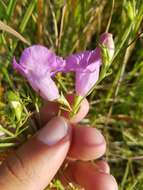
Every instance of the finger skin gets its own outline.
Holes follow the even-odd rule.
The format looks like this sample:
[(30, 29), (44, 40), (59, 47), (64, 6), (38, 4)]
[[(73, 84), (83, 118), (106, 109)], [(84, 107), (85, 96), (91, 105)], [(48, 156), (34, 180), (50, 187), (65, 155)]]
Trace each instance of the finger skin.
[[(116, 182), (113, 176), (104, 172), (99, 171), (94, 165), (95, 164), (84, 162), (76, 162), (69, 165), (69, 166), (65, 172), (66, 177), (66, 181), (64, 181), (66, 184), (68, 180), (68, 183), (71, 182), (75, 184), (78, 184), (86, 190), (118, 190), (118, 187)], [(64, 180), (65, 180), (65, 178), (61, 178)]]
[[(41, 108), (40, 113), (41, 124), (42, 126), (46, 124), (52, 117), (57, 116), (59, 109), (59, 105), (57, 103), (53, 102), (46, 102), (44, 106)], [(69, 119), (70, 123), (77, 123), (81, 121), (87, 114), (89, 110), (89, 104), (87, 100), (88, 99), (84, 99), (81, 103), (80, 109), (79, 109), (78, 113), (74, 117), (70, 118), (69, 117), (69, 113), (63, 111), (61, 114), (63, 116), (67, 118), (68, 119)], [(69, 102), (71, 106), (73, 103), (74, 97), (73, 95), (69, 95), (68, 94), (67, 99)]]
[[(77, 123), (81, 121), (87, 114), (89, 110), (89, 104), (87, 100), (88, 99), (83, 99), (81, 103), (80, 109), (79, 110), (77, 114), (71, 118), (70, 119), (70, 114), (67, 112), (63, 112), (62, 115), (68, 119), (69, 119), (70, 123), (76, 124)], [(67, 99), (71, 106), (72, 105), (73, 105), (74, 100), (74, 96), (71, 94), (67, 96)]]
[(100, 161), (96, 161), (95, 166), (94, 166), (98, 171), (103, 172), (109, 174), (110, 174), (110, 168), (107, 162), (102, 160), (98, 160)]
[[(49, 128), (49, 124), (46, 126), (31, 139), (19, 149), (17, 150), (15, 154), (8, 158), (0, 167), (0, 188), (3, 190), (43, 190), (50, 182), (61, 166), (66, 156), (69, 149), (71, 138), (71, 134), (70, 129), (67, 133), (62, 139), (54, 144), (53, 143), (58, 137), (59, 139), (59, 134), (56, 133), (54, 137), (52, 132)], [(48, 133), (50, 133), (52, 137), (51, 139), (45, 139), (48, 137), (43, 137), (46, 138), (41, 140), (41, 136), (39, 135), (44, 129), (44, 134), (47, 129), (48, 129)], [(60, 131), (61, 130), (56, 127), (55, 132), (58, 130), (59, 133)], [(48, 141), (48, 144), (44, 143)], [(55, 127), (54, 125), (53, 128)]]
[[(106, 143), (103, 136), (94, 128), (86, 127), (80, 126), (82, 127), (77, 126), (75, 127), (73, 127), (72, 144), (71, 149), (70, 147), (69, 155), (70, 159), (89, 160), (95, 159), (98, 158), (104, 154), (106, 149)], [(57, 104), (52, 102), (48, 102), (41, 110), (41, 112), (40, 112), (42, 124), (44, 124), (54, 115), (58, 113), (58, 109), (59, 109)], [(74, 124), (80, 121), (85, 117), (89, 110), (89, 104), (87, 100), (85, 99), (84, 99), (81, 104), (80, 110), (79, 111), (76, 116), (74, 116), (71, 120), (70, 118), (70, 123), (72, 123)], [(73, 95), (69, 95), (68, 94), (67, 99), (71, 105), (72, 105), (74, 98), (74, 96)], [(67, 112), (63, 112), (64, 117), (68, 118), (69, 116)], [(96, 140), (100, 138), (100, 143)]]
[[(97, 129), (89, 127), (85, 127), (81, 126), (82, 127), (77, 126), (73, 128), (72, 143), (68, 156), (72, 159), (86, 160), (90, 160), (98, 158), (104, 154), (106, 149), (106, 143), (103, 136), (97, 131)], [(44, 123), (57, 112), (58, 108), (57, 104), (53, 103), (46, 103), (48, 104), (44, 106), (41, 111), (41, 118), (43, 122)], [(89, 110), (89, 105), (87, 100), (85, 98), (82, 103), (79, 111), (76, 116), (73, 117), (70, 121), (70, 122), (74, 123), (78, 122), (83, 119), (88, 112)], [(72, 105), (74, 99), (73, 95), (68, 95), (67, 99)], [(67, 118), (68, 118), (68, 114), (69, 113), (65, 112), (62, 114)], [(100, 137), (100, 141), (99, 143), (99, 139)], [(98, 143), (97, 141), (98, 138)]]
[(44, 106), (41, 108), (40, 113), (41, 126), (44, 126), (49, 120), (50, 122), (50, 119), (56, 116), (57, 116), (59, 108), (58, 104), (54, 102), (45, 102)]
[(100, 132), (95, 128), (84, 126), (75, 126), (77, 127), (73, 127), (72, 134), (72, 142), (68, 155), (70, 157), (79, 160), (91, 160), (96, 159), (100, 157), (105, 153), (106, 147), (106, 143), (104, 138)]
[(80, 122), (81, 120), (85, 118), (89, 111), (89, 104), (87, 100), (88, 99), (83, 99), (83, 101), (81, 103), (80, 109), (79, 110), (77, 114), (78, 115), (75, 115), (72, 119), (71, 117), (70, 122), (75, 124), (76, 123)]

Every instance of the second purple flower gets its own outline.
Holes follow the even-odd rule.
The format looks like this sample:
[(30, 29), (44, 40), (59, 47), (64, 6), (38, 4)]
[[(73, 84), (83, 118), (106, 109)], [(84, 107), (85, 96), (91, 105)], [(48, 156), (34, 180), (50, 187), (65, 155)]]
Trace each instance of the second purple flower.
[[(95, 50), (89, 51), (85, 51), (80, 53), (74, 54), (66, 58), (66, 70), (70, 71), (74, 71), (76, 74), (76, 83), (75, 81), (76, 94), (77, 96), (81, 96), (83, 97), (87, 95), (92, 88), (96, 83), (99, 77), (100, 67), (102, 63), (102, 58), (101, 51), (99, 47), (98, 46)], [(109, 58), (111, 60), (114, 54), (114, 42), (112, 36), (113, 35), (109, 33), (105, 33), (101, 35), (100, 40), (101, 45), (105, 46), (106, 49), (107, 47)]]

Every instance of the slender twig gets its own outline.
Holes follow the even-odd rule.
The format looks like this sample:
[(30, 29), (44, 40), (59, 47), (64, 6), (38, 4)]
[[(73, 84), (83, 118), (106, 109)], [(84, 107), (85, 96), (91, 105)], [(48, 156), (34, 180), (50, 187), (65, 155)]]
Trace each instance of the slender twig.
[(43, 18), (42, 20), (43, 16), (43, 11), (42, 13), (43, 7), (43, 0), (38, 0), (37, 4), (38, 6), (37, 5), (38, 9), (38, 13), (37, 26), (37, 34), (38, 38), (36, 39), (38, 39), (38, 43), (41, 43), (42, 45), (43, 41), (43, 37), (42, 39), (43, 33)]
[(59, 50), (62, 36), (63, 34), (63, 29), (65, 16), (66, 10), (66, 1), (65, 3), (62, 10), (62, 16), (61, 20), (60, 29), (58, 41), (58, 50)]
[(14, 137), (14, 134), (10, 131), (5, 128), (1, 125), (0, 126), (0, 131), (4, 132), (6, 134), (11, 137)]
[(132, 123), (143, 126), (143, 120), (139, 120), (135, 118), (130, 117), (130, 116), (120, 114), (118, 115), (111, 115), (111, 118), (124, 121), (130, 123)]
[(58, 26), (57, 22), (56, 17), (53, 6), (50, 0), (48, 0), (49, 4), (49, 6), (51, 10), (52, 15), (54, 24), (55, 38), (55, 47), (57, 47), (58, 43)]
[(106, 32), (108, 32), (111, 24), (113, 13), (115, 4), (115, 0), (112, 0), (112, 5), (110, 14), (108, 22), (106, 29)]

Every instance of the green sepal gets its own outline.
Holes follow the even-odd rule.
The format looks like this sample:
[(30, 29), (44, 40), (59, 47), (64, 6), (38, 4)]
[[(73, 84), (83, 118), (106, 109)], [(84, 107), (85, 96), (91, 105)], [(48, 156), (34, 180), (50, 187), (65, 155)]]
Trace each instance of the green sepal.
[(72, 109), (69, 103), (63, 94), (62, 92), (60, 96), (57, 100), (57, 102), (66, 108), (70, 109), (68, 110), (71, 111)]
[(7, 94), (8, 101), (10, 105), (13, 112), (14, 112), (16, 117), (18, 121), (20, 121), (23, 109), (23, 107), (21, 103), (20, 102), (20, 97), (15, 93), (11, 91), (8, 91)]
[(74, 116), (76, 113), (77, 113), (80, 107), (81, 103), (84, 98), (83, 96), (78, 96), (76, 95), (74, 99), (73, 110), (72, 111)]

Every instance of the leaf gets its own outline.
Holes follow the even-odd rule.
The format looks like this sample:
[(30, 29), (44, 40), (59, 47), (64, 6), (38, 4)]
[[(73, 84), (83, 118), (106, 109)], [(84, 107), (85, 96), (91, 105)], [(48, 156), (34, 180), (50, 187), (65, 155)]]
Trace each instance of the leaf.
[(6, 14), (6, 7), (4, 3), (0, 1), (0, 19), (4, 18), (4, 17)]
[(29, 4), (27, 9), (24, 15), (22, 20), (21, 21), (19, 28), (19, 31), (22, 32), (24, 31), (26, 27), (29, 20), (30, 19), (36, 5), (37, 1), (38, 0), (32, 0)]
[(16, 37), (23, 42), (28, 45), (30, 45), (30, 43), (20, 34), (9, 26), (1, 21), (0, 22), (0, 30), (6, 31), (7, 32), (11, 34)]
[(11, 17), (14, 11), (17, 1), (18, 0), (9, 0), (9, 2), (6, 13), (7, 15), (7, 16), (8, 21)]

